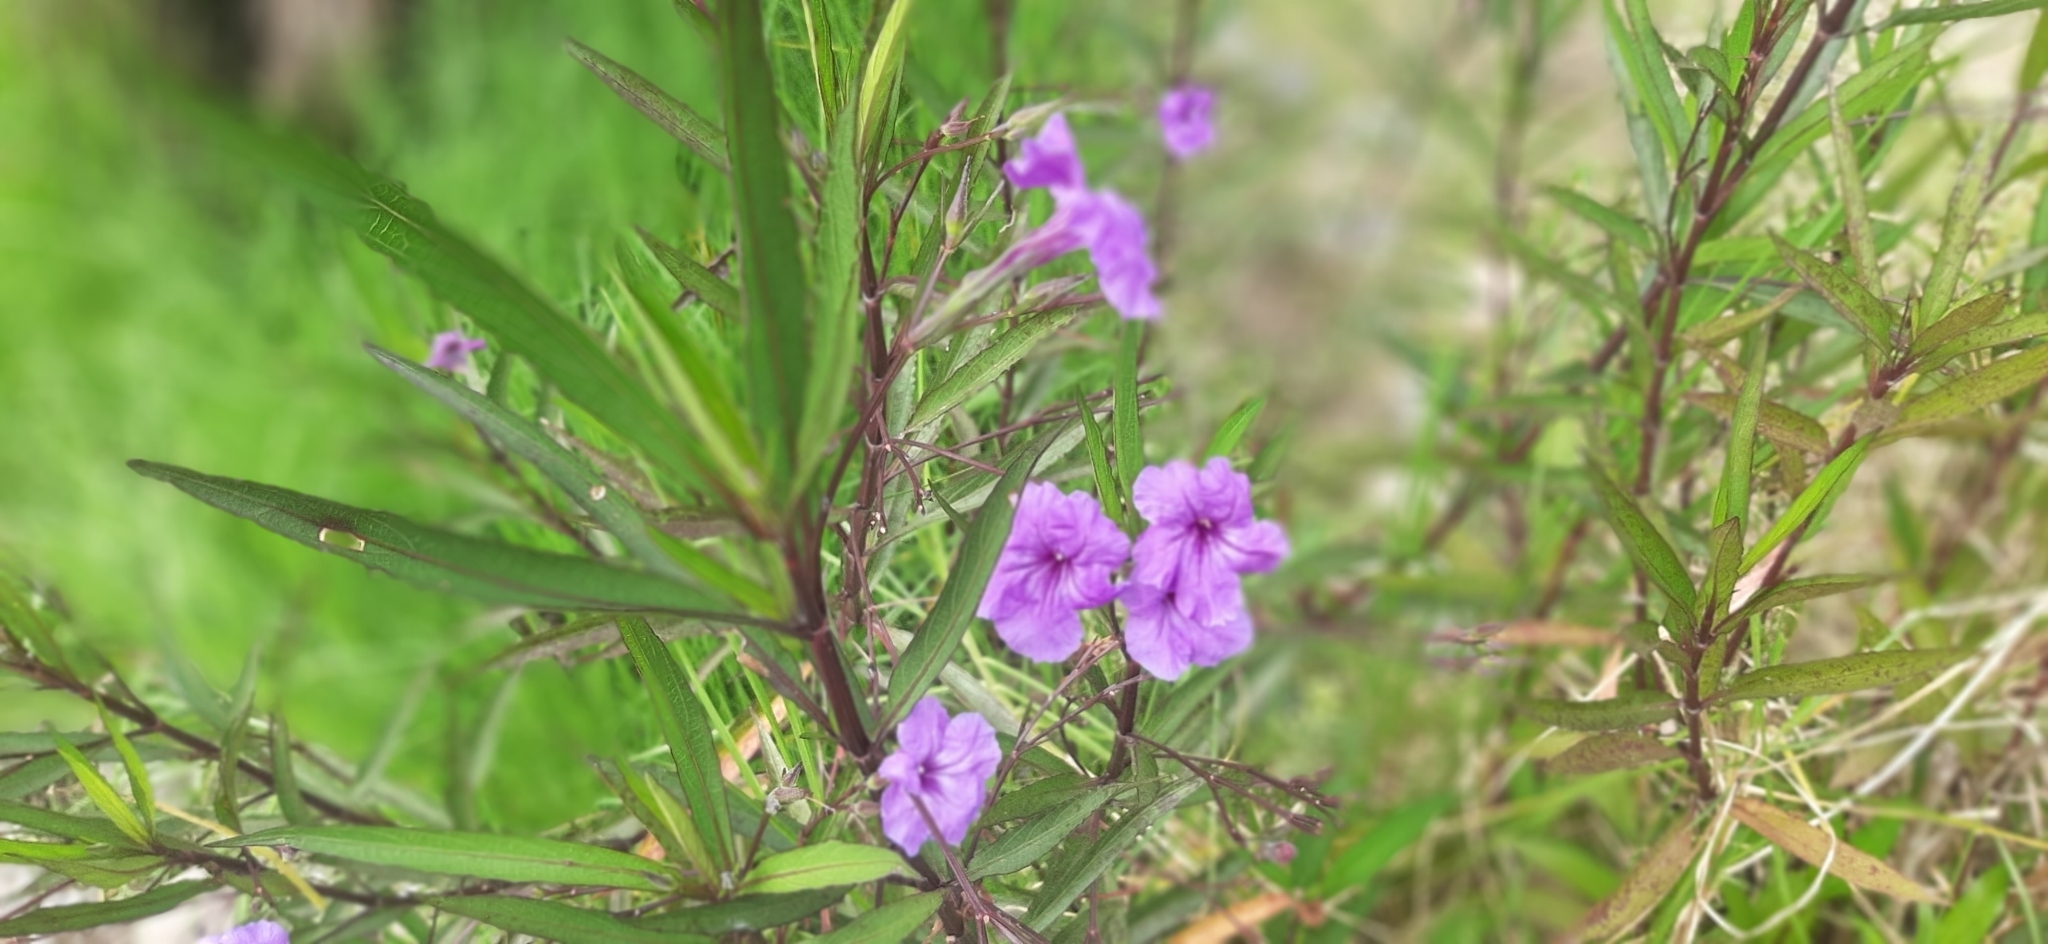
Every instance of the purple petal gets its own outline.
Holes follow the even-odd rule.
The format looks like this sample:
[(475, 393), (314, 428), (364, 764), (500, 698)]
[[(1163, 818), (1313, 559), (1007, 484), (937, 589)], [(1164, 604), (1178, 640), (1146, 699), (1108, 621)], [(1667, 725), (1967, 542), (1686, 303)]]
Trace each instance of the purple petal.
[(1175, 460), (1164, 465), (1146, 467), (1139, 473), (1132, 486), (1133, 500), (1137, 509), (1147, 522), (1154, 525), (1191, 524), (1197, 516), (1183, 497), (1194, 488), (1197, 474), (1193, 464), (1183, 460)]
[(1214, 94), (1209, 88), (1193, 85), (1183, 85), (1172, 90), (1162, 97), (1157, 111), (1164, 147), (1175, 159), (1184, 160), (1211, 146), (1216, 138), (1212, 118)]
[(1036, 137), (1021, 142), (1017, 156), (1006, 162), (1003, 169), (1012, 185), (1021, 189), (1044, 187), (1080, 188), (1085, 186), (1085, 172), (1069, 128), (1063, 114), (1056, 114), (1047, 120)]
[(1239, 597), (1235, 608), (1226, 612), (1216, 625), (1203, 625), (1195, 620), (1180, 598), (1148, 584), (1128, 583), (1122, 595), (1129, 615), (1125, 628), (1125, 648), (1130, 657), (1152, 675), (1167, 681), (1179, 678), (1191, 665), (1214, 666), (1248, 648), (1252, 637), (1252, 625)]
[(1021, 655), (1038, 662), (1061, 662), (1072, 656), (1080, 647), (1084, 637), (1084, 630), (1077, 610), (1048, 606), (1040, 609), (1015, 612), (1002, 619), (993, 621), (997, 634), (1009, 648)]
[(907, 784), (891, 783), (882, 790), (880, 805), (883, 832), (891, 841), (906, 852), (915, 854), (930, 836), (930, 831), (918, 809)]
[(1107, 300), (1126, 319), (1151, 320), (1160, 317), (1162, 305), (1150, 289), (1157, 278), (1157, 271), (1148, 254), (1149, 233), (1142, 212), (1113, 192), (1104, 190), (1095, 192), (1095, 209), (1086, 238), (1091, 260), (1097, 269), (1098, 281)]
[(948, 715), (941, 703), (935, 697), (925, 696), (910, 711), (896, 729), (900, 753), (908, 756), (917, 761), (923, 761), (936, 755), (943, 747)]
[(449, 331), (436, 334), (432, 340), (430, 355), (425, 365), (442, 370), (459, 370), (468, 364), (470, 353), (483, 348), (486, 343), (483, 339), (468, 339), (458, 331)]
[(202, 939), (198, 944), (289, 944), (288, 930), (283, 926), (271, 921), (258, 921), (231, 929), (221, 934)]
[[(946, 743), (939, 756), (939, 764), (950, 774), (956, 774), (979, 784), (994, 773), (1002, 758), (993, 727), (979, 713), (965, 712), (951, 719), (946, 732)], [(979, 794), (978, 788), (975, 797), (978, 804)]]
[(1290, 551), (1288, 538), (1278, 524), (1268, 521), (1255, 521), (1248, 525), (1224, 529), (1215, 545), (1222, 564), (1234, 573), (1261, 573), (1273, 570)]

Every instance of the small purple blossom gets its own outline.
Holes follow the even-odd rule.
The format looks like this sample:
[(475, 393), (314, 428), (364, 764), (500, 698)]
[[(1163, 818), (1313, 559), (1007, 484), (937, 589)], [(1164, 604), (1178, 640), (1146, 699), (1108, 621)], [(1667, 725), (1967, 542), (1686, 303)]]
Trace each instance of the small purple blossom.
[(1085, 493), (1062, 493), (1056, 486), (1043, 482), (1026, 484), (1018, 502), (1011, 530), (978, 607), (977, 615), (992, 621), (999, 636), (1012, 650), (1039, 662), (1065, 661), (1080, 647), (1084, 633), (1078, 612), (1108, 604), (1118, 595), (1110, 576), (1127, 560), (1131, 540), (1101, 510), (1094, 497)]
[(1192, 665), (1213, 667), (1248, 648), (1253, 637), (1253, 627), (1243, 604), (1241, 590), (1231, 586), (1229, 604), (1217, 610), (1214, 622), (1203, 622), (1194, 617), (1189, 596), (1148, 584), (1133, 582), (1122, 586), (1121, 598), (1128, 613), (1123, 635), (1126, 655), (1157, 678), (1170, 681), (1178, 678)]
[(965, 713), (951, 718), (936, 699), (928, 696), (918, 702), (897, 728), (898, 748), (885, 758), (877, 772), (886, 783), (880, 803), (883, 834), (907, 853), (915, 854), (932, 835), (923, 813), (928, 813), (945, 844), (961, 844), (984, 801), (985, 784), (1002, 760), (992, 727), (979, 714)]
[(1104, 297), (1126, 319), (1155, 320), (1161, 315), (1161, 304), (1151, 289), (1158, 276), (1148, 251), (1149, 234), (1145, 219), (1139, 210), (1116, 193), (1104, 190), (1090, 194), (1095, 205), (1084, 219), (1089, 228), (1084, 236)]
[(461, 369), (468, 364), (470, 353), (485, 348), (486, 340), (479, 338), (473, 339), (465, 337), (460, 331), (447, 331), (435, 334), (431, 346), (431, 353), (425, 365), (433, 368), (452, 371)]
[(1177, 160), (1185, 160), (1212, 146), (1216, 135), (1212, 115), (1215, 97), (1213, 91), (1203, 86), (1189, 84), (1175, 87), (1164, 95), (1159, 103), (1157, 114), (1164, 146), (1170, 155)]
[(287, 929), (281, 925), (270, 921), (259, 921), (233, 928), (219, 935), (204, 938), (197, 944), (290, 944)]
[(1239, 574), (1271, 571), (1289, 551), (1286, 536), (1276, 523), (1254, 520), (1248, 476), (1232, 470), (1226, 458), (1213, 457), (1201, 469), (1184, 460), (1144, 469), (1133, 483), (1133, 501), (1149, 526), (1134, 545), (1131, 582), (1148, 585), (1176, 598), (1178, 607), (1200, 626), (1214, 626), (1237, 618), (1242, 609)]
[(1297, 856), (1297, 848), (1292, 842), (1282, 840), (1265, 843), (1261, 848), (1261, 858), (1269, 862), (1283, 866), (1290, 864)]
[(1070, 130), (1063, 114), (1054, 114), (1044, 124), (1036, 137), (1021, 142), (1017, 156), (1004, 163), (1003, 169), (1011, 184), (1019, 189), (1050, 188), (1057, 194), (1061, 190), (1086, 188), (1085, 172)]
[(1159, 317), (1162, 306), (1151, 290), (1158, 273), (1148, 254), (1149, 232), (1141, 211), (1113, 191), (1089, 189), (1073, 137), (1063, 115), (1056, 114), (1047, 120), (1038, 137), (1021, 142), (1019, 155), (1004, 164), (1004, 171), (1011, 184), (1021, 189), (1048, 188), (1055, 202), (1055, 212), (1044, 224), (1018, 240), (994, 267), (1007, 277), (1035, 267), (1076, 249), (1087, 248), (1105, 297), (1123, 318), (1150, 320)]

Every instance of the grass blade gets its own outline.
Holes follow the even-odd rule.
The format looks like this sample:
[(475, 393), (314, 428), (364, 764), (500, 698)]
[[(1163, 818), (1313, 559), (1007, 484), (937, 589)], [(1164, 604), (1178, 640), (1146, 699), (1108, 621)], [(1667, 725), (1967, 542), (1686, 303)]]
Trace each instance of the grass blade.
[(728, 172), (726, 135), (715, 124), (634, 71), (574, 39), (569, 39), (564, 42), (567, 52), (605, 83), (612, 91), (646, 117), (721, 172)]
[(731, 822), (710, 719), (692, 689), (688, 678), (668, 647), (653, 632), (645, 619), (638, 617), (620, 617), (617, 629), (655, 706), (657, 718), (692, 814), (691, 821), (705, 841), (716, 867), (724, 872), (733, 868)]
[(133, 922), (165, 913), (196, 896), (218, 886), (214, 880), (193, 880), (162, 885), (137, 895), (117, 900), (46, 907), (0, 922), (0, 938), (27, 937), (82, 930), (107, 925)]

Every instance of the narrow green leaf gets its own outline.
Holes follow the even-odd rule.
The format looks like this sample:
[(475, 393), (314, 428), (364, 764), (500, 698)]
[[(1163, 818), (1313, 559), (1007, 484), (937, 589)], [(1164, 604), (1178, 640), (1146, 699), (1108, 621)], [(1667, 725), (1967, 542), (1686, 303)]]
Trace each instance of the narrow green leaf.
[(1697, 840), (1689, 819), (1681, 816), (1637, 862), (1614, 893), (1597, 903), (1560, 939), (1570, 941), (1596, 941), (1614, 938), (1633, 927), (1648, 915), (1682, 877), (1696, 850)]
[[(109, 820), (70, 815), (10, 800), (0, 800), (0, 823), (10, 823), (41, 833), (86, 843), (123, 847), (133, 845), (132, 836)], [(49, 759), (63, 761), (56, 754)]]
[(1853, 692), (1889, 685), (1937, 671), (1969, 655), (1964, 649), (1890, 650), (1766, 667), (1742, 676), (1721, 691), (1715, 698), (1718, 703), (1771, 698), (1793, 698)]
[(733, 836), (711, 719), (689, 686), (689, 680), (669, 649), (654, 633), (644, 618), (623, 616), (617, 621), (618, 631), (653, 702), (659, 722), (692, 815), (690, 821), (704, 839), (719, 871), (733, 868)]
[(1707, 320), (1679, 332), (1688, 343), (1703, 347), (1716, 347), (1747, 332), (1750, 328), (1769, 319), (1802, 292), (1796, 286), (1779, 294), (1763, 305), (1724, 317)]
[(743, 895), (724, 902), (679, 908), (637, 919), (634, 924), (652, 930), (710, 935), (723, 935), (737, 932), (764, 931), (811, 917), (839, 902), (848, 890), (848, 886), (832, 886), (790, 893)]
[(1908, 351), (1908, 357), (1917, 360), (1961, 338), (1967, 334), (1996, 320), (2004, 311), (2009, 299), (2003, 292), (1994, 292), (1958, 305), (1917, 335)]
[(124, 924), (165, 913), (197, 895), (217, 887), (219, 882), (211, 880), (193, 880), (166, 884), (130, 897), (109, 901), (46, 907), (0, 922), (0, 938), (28, 937), (76, 931), (113, 924)]
[(1062, 861), (1048, 871), (1024, 919), (1033, 930), (1044, 932), (1098, 878), (1113, 865), (1122, 860), (1151, 827), (1171, 812), (1200, 785), (1191, 778), (1162, 791), (1150, 803), (1127, 812), (1085, 851)]
[(745, 339), (746, 404), (752, 411), (757, 435), (769, 454), (770, 481), (787, 481), (809, 360), (804, 274), (795, 223), (791, 210), (790, 171), (780, 133), (774, 79), (767, 52), (762, 0), (729, 0), (718, 5), (722, 43), (727, 120), (737, 232), (741, 296), (748, 314)]
[(134, 808), (117, 794), (112, 786), (100, 773), (98, 767), (59, 734), (55, 739), (56, 749), (84, 788), (89, 799), (122, 833), (136, 844), (146, 848), (152, 845), (153, 832), (138, 816)]
[(1143, 468), (1145, 460), (1140, 414), (1137, 398), (1137, 380), (1140, 356), (1144, 342), (1145, 323), (1141, 321), (1123, 322), (1119, 353), (1113, 373), (1114, 431), (1115, 456), (1122, 494), (1128, 496), (1137, 476)]
[(2018, 316), (2004, 322), (1975, 329), (1945, 344), (1921, 360), (1917, 366), (1923, 371), (1937, 368), (1966, 353), (2028, 340), (2048, 334), (2048, 313), (2036, 313)]
[(872, 160), (883, 138), (889, 118), (887, 102), (900, 79), (905, 43), (904, 27), (914, 0), (893, 0), (872, 45), (863, 73), (858, 103), (859, 125), (861, 132), (859, 148), (863, 157)]
[(2039, 86), (2043, 76), (2048, 74), (2048, 17), (2039, 17), (2036, 22), (2022, 65), (2017, 75), (2016, 92), (2023, 96), (2031, 92)]
[(744, 315), (739, 290), (685, 253), (663, 241), (645, 229), (635, 229), (640, 239), (657, 261), (683, 289), (694, 294), (707, 306), (725, 317), (736, 319)]
[(1108, 516), (1130, 528), (1135, 528), (1129, 510), (1125, 507), (1123, 494), (1112, 466), (1105, 435), (1095, 415), (1095, 407), (1083, 397), (1076, 400), (1084, 432), (1085, 448), (1089, 458), (1098, 502)]
[(1767, 332), (1754, 339), (1750, 361), (1746, 366), (1740, 392), (1733, 406), (1722, 477), (1717, 487), (1710, 518), (1716, 525), (1731, 518), (1747, 520), (1753, 486), (1755, 441), (1763, 405), (1762, 396), (1771, 338)]
[(1898, 317), (1891, 307), (1874, 295), (1847, 272), (1787, 243), (1773, 235), (1773, 239), (1781, 257), (1809, 287), (1819, 294), (1879, 351), (1889, 352), (1893, 349), (1892, 332)]
[(1561, 753), (1542, 762), (1542, 770), (1553, 775), (1580, 776), (1632, 768), (1679, 758), (1679, 752), (1660, 741), (1636, 733), (1614, 732), (1591, 735), (1575, 743)]
[(816, 944), (900, 944), (930, 922), (944, 897), (942, 892), (924, 892), (899, 899), (869, 911), (843, 926), (813, 939)]
[(103, 704), (96, 704), (102, 724), (122, 761), (141, 823), (147, 835), (154, 837), (156, 830), (155, 815), (156, 811), (153, 787), (142, 758), (121, 728), (121, 724), (107, 712)]
[(256, 653), (252, 652), (243, 673), (248, 686), (239, 685), (230, 723), (221, 740), (221, 749), (216, 768), (214, 799), (215, 818), (234, 831), (241, 831), (239, 786), (241, 754), (246, 738), (253, 702), (253, 686), (256, 670)]
[(830, 154), (822, 191), (812, 290), (815, 311), (810, 362), (798, 440), (798, 477), (806, 480), (828, 459), (830, 442), (852, 410), (854, 398), (847, 394), (855, 383), (864, 313), (859, 290), (860, 243), (858, 227), (864, 214), (863, 189), (850, 116), (841, 116), (830, 136)]
[(1726, 615), (1735, 584), (1740, 575), (1743, 535), (1743, 522), (1741, 518), (1729, 517), (1714, 528), (1708, 536), (1707, 572), (1703, 583), (1701, 595), (1704, 600), (1702, 621), (1718, 624), (1719, 620)]
[(1107, 786), (1099, 786), (1094, 789), (1007, 830), (993, 841), (981, 847), (966, 867), (970, 879), (981, 879), (1020, 871), (1040, 861), (1108, 801), (1114, 788)]
[(1691, 609), (1696, 601), (1696, 595), (1687, 570), (1669, 545), (1631, 498), (1612, 482), (1596, 464), (1588, 463), (1595, 489), (1606, 511), (1608, 521), (1637, 566), (1642, 569), (1665, 596), (1683, 608)]
[(106, 855), (109, 850), (81, 843), (53, 843), (0, 838), (0, 863), (35, 865), (45, 863), (65, 861), (75, 861)]
[(281, 813), (289, 824), (295, 826), (310, 825), (314, 820), (305, 803), (298, 783), (289, 730), (283, 717), (275, 715), (270, 718), (269, 740), (273, 787)]
[(900, 718), (922, 695), (948, 663), (966, 633), (1008, 533), (1015, 509), (1014, 496), (1021, 490), (1043, 452), (1058, 439), (1058, 432), (1048, 432), (1012, 451), (1005, 472), (981, 507), (961, 546), (960, 552), (938, 597), (911, 643), (903, 649), (891, 673), (890, 698), (892, 716)]
[(1750, 570), (1796, 530), (1820, 513), (1846, 487), (1873, 441), (1870, 437), (1854, 443), (1823, 467), (1792, 504), (1744, 556), (1741, 567), (1745, 573)]
[(983, 826), (998, 825), (1011, 820), (1028, 817), (1067, 803), (1081, 801), (1090, 794), (1101, 791), (1103, 787), (1080, 773), (1067, 772), (1043, 778), (1009, 791), (994, 801), (981, 815), (978, 821)]
[(565, 944), (707, 944), (710, 938), (648, 929), (629, 924), (606, 912), (579, 908), (553, 901), (522, 897), (489, 895), (460, 895), (436, 899), (433, 904), (441, 911), (475, 920), (501, 930)]
[(1654, 249), (1654, 240), (1648, 226), (1622, 212), (1590, 198), (1574, 190), (1556, 186), (1545, 186), (1544, 192), (1562, 207), (1588, 221), (1614, 237), (1643, 252), (1648, 252)]
[(835, 886), (856, 885), (903, 873), (905, 867), (903, 857), (888, 849), (839, 841), (826, 841), (771, 855), (759, 861), (748, 875), (741, 890), (753, 894), (788, 893)]
[(567, 52), (599, 78), (618, 96), (689, 149), (721, 172), (729, 171), (726, 136), (715, 124), (634, 71), (574, 39), (569, 39), (564, 42)]
[(1253, 397), (1248, 399), (1229, 415), (1219, 426), (1203, 456), (1227, 456), (1235, 450), (1257, 419), (1265, 403), (1265, 397)]
[(1821, 597), (1853, 591), (1885, 582), (1887, 578), (1876, 575), (1847, 574), (1843, 575), (1825, 575), (1788, 580), (1758, 594), (1744, 604), (1734, 617), (1735, 621), (1762, 614), (1770, 609)]
[(1333, 860), (1323, 878), (1322, 890), (1326, 897), (1333, 897), (1353, 889), (1369, 888), (1380, 873), (1399, 854), (1421, 840), (1430, 825), (1455, 805), (1456, 797), (1447, 793), (1409, 801), (1389, 812)]
[(1956, 3), (1944, 6), (1931, 5), (1897, 11), (1871, 30), (1881, 31), (1909, 25), (1944, 22), (2005, 15), (2048, 7), (2048, 0), (1984, 0), (1976, 3)]
[(1677, 717), (1678, 703), (1661, 691), (1634, 691), (1601, 701), (1569, 701), (1553, 699), (1525, 699), (1516, 704), (1518, 712), (1539, 723), (1570, 730), (1597, 731), (1628, 729), (1661, 722)]
[(1983, 207), (1985, 190), (1989, 183), (1995, 128), (1987, 126), (1958, 176), (1949, 200), (1942, 224), (1940, 240), (1922, 289), (1920, 300), (1914, 307), (1914, 329), (1925, 329), (1939, 313), (1947, 311), (1954, 298), (1965, 255), (1975, 241), (1977, 222)]
[(1957, 378), (1907, 403), (1900, 412), (1897, 427), (1904, 428), (1936, 424), (1972, 413), (2028, 388), (2048, 377), (2048, 346), (2036, 346), (1996, 361), (1981, 369)]
[(736, 621), (753, 620), (728, 612), (726, 605), (702, 591), (656, 575), (619, 568), (595, 560), (540, 551), (429, 528), (388, 513), (360, 509), (273, 486), (205, 474), (153, 462), (133, 459), (128, 466), (144, 476), (169, 483), (209, 504), (312, 548), (349, 559), (422, 587), (495, 601), (568, 609), (645, 610)]
[(1853, 132), (1843, 116), (1837, 93), (1827, 96), (1832, 141), (1835, 152), (1840, 197), (1844, 213), (1844, 224), (1857, 276), (1872, 286), (1879, 285), (1878, 258), (1860, 161)]
[(1032, 350), (1039, 342), (1071, 321), (1081, 308), (1075, 306), (1050, 311), (1018, 319), (987, 346), (931, 388), (917, 404), (905, 428), (913, 430), (921, 429), (933, 423), (995, 380)]
[(313, 854), (422, 872), (518, 882), (598, 886), (655, 891), (663, 889), (664, 865), (638, 856), (598, 846), (534, 837), (349, 825), (299, 827), (286, 826), (214, 841), (212, 847), (237, 848), (258, 846), (287, 847)]

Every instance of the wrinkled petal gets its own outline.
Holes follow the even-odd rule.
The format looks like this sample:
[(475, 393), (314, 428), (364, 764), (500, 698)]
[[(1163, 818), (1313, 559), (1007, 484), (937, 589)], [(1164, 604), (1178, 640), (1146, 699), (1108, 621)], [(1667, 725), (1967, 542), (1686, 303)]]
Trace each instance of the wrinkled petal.
[(980, 715), (969, 713), (950, 718), (936, 700), (928, 697), (921, 700), (898, 728), (898, 748), (886, 757), (877, 772), (886, 782), (880, 799), (883, 833), (906, 852), (915, 853), (932, 834), (924, 815), (928, 813), (944, 841), (955, 844), (961, 842), (982, 807), (987, 780), (1000, 763), (1001, 753), (991, 726)]
[(1057, 662), (1066, 660), (1079, 650), (1084, 637), (1083, 626), (1077, 610), (1048, 605), (1037, 609), (1016, 611), (992, 621), (997, 634), (1010, 649), (1032, 660), (1042, 662)]
[(210, 936), (202, 939), (198, 944), (289, 944), (288, 930), (282, 925), (268, 921), (258, 921), (231, 929), (219, 935)]
[(1003, 758), (992, 725), (978, 713), (963, 713), (950, 720), (946, 734), (946, 745), (940, 755), (941, 766), (949, 773), (964, 776), (978, 784), (993, 774)]
[(942, 749), (949, 716), (936, 697), (924, 696), (912, 709), (896, 728), (900, 752), (919, 761), (933, 756)]
[(1216, 138), (1212, 117), (1215, 95), (1209, 88), (1193, 85), (1183, 85), (1168, 92), (1160, 101), (1157, 115), (1165, 148), (1176, 159), (1184, 160), (1211, 146)]
[(1193, 523), (1196, 515), (1183, 496), (1193, 490), (1197, 472), (1192, 463), (1177, 460), (1163, 465), (1143, 468), (1131, 486), (1134, 505), (1147, 522), (1155, 526)]
[(1224, 529), (1217, 544), (1219, 559), (1225, 568), (1235, 573), (1261, 573), (1273, 570), (1289, 553), (1289, 542), (1279, 524), (1267, 521), (1255, 521), (1248, 525)]
[(1240, 574), (1271, 571), (1290, 550), (1286, 537), (1279, 525), (1254, 518), (1248, 477), (1232, 469), (1226, 460), (1218, 456), (1199, 468), (1182, 460), (1143, 470), (1134, 483), (1133, 501), (1150, 525), (1133, 546), (1132, 582), (1152, 585), (1177, 596), (1180, 609), (1201, 625), (1219, 625), (1239, 608)]
[(1079, 188), (1085, 186), (1085, 172), (1070, 130), (1063, 114), (1055, 114), (1045, 122), (1037, 136), (1021, 142), (1017, 155), (1003, 165), (1004, 173), (1013, 186), (1022, 189), (1045, 187), (1062, 187)]
[(1112, 191), (1095, 191), (1093, 212), (1081, 221), (1085, 228), (1084, 237), (1105, 298), (1126, 319), (1153, 320), (1161, 315), (1161, 305), (1150, 289), (1157, 279), (1157, 270), (1148, 254), (1149, 232), (1142, 212)]
[(1085, 493), (1062, 493), (1056, 486), (1041, 482), (1027, 484), (1020, 494), (1011, 529), (975, 613), (994, 623), (998, 634), (1014, 651), (1039, 661), (1061, 661), (1072, 655), (1084, 637), (1078, 612), (1112, 602), (1117, 592), (1110, 578), (1128, 557), (1130, 539), (1103, 514), (1094, 497)]
[(1204, 625), (1196, 621), (1178, 597), (1149, 584), (1131, 583), (1125, 586), (1123, 596), (1128, 615), (1125, 627), (1125, 648), (1130, 658), (1154, 676), (1167, 681), (1179, 678), (1191, 665), (1214, 666), (1248, 648), (1253, 632), (1248, 613), (1243, 609), (1241, 596), (1236, 599), (1237, 606), (1222, 613), (1216, 625)]
[(880, 809), (883, 832), (888, 839), (906, 852), (915, 854), (930, 836), (930, 832), (913, 799), (909, 786), (903, 783), (891, 783), (881, 792)]

